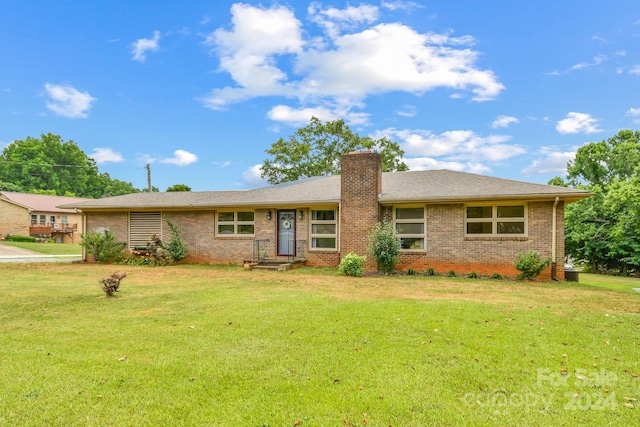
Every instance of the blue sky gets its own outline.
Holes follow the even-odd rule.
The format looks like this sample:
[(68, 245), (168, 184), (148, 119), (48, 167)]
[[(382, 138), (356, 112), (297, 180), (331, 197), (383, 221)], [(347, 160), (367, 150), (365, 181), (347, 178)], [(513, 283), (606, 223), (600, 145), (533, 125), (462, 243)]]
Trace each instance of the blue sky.
[(402, 145), (409, 169), (450, 169), (541, 183), (564, 173), (565, 166), (582, 144), (611, 137), (622, 128), (640, 129), (640, 3), (636, 0), (596, 1), (373, 1), (369, 2), (247, 1), (240, 3), (228, 1), (0, 1), (0, 149), (15, 140), (50, 132), (74, 142), (98, 163), (100, 171), (146, 189), (146, 163), (151, 164), (152, 184), (162, 191), (176, 183), (186, 184), (196, 191), (251, 188), (265, 185), (258, 168), (271, 144), (307, 124), (312, 114), (324, 120), (343, 119), (360, 135), (386, 136)]

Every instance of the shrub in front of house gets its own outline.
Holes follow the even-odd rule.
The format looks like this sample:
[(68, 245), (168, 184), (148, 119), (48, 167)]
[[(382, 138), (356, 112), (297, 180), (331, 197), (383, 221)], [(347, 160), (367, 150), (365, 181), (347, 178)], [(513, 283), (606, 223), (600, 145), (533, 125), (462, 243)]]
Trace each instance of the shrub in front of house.
[(88, 232), (82, 235), (81, 246), (86, 249), (87, 253), (93, 255), (95, 262), (106, 263), (118, 260), (123, 257), (123, 250), (127, 243), (121, 242), (117, 242), (113, 233), (108, 230), (93, 232)]
[(550, 265), (550, 259), (543, 259), (536, 250), (531, 249), (524, 253), (518, 253), (516, 260), (513, 264), (516, 269), (522, 273), (517, 277), (522, 280), (532, 280), (541, 274), (544, 269)]
[(386, 274), (393, 272), (399, 261), (401, 245), (401, 241), (397, 236), (393, 223), (386, 221), (376, 223), (373, 227), (368, 237), (369, 241), (368, 252), (374, 257), (380, 268), (380, 270)]
[(338, 267), (339, 272), (345, 275), (350, 276), (361, 276), (363, 272), (363, 267), (366, 260), (366, 256), (360, 256), (353, 252), (351, 252), (344, 257), (343, 257)]

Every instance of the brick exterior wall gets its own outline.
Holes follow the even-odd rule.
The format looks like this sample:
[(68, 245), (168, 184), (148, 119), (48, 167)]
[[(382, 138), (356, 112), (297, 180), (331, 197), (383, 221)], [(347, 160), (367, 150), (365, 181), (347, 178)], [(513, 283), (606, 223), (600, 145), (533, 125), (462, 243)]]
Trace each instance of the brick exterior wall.
[[(528, 237), (464, 237), (464, 220), (465, 210), (463, 204), (442, 204), (426, 205), (426, 234), (425, 251), (402, 254), (398, 269), (405, 270), (410, 268), (422, 272), (430, 267), (441, 273), (455, 271), (458, 275), (473, 272), (480, 274), (490, 274), (496, 272), (506, 276), (515, 276), (520, 273), (512, 265), (518, 253), (533, 249), (537, 250), (543, 258), (552, 258), (552, 218), (553, 202), (528, 202)], [(557, 207), (557, 247), (556, 251), (557, 275), (560, 280), (564, 279), (564, 205), (560, 202)], [(386, 205), (383, 209), (383, 218), (392, 220), (392, 207)], [(549, 267), (541, 275), (542, 279), (551, 279), (551, 268)]]
[[(341, 197), (340, 230), (341, 234), (340, 243), (340, 257), (344, 256), (351, 252), (361, 255), (367, 254), (368, 234), (374, 224), (380, 221), (380, 209), (378, 197), (382, 190), (382, 167), (380, 154), (369, 152), (344, 154), (341, 159)], [(368, 257), (365, 268), (370, 270), (378, 268), (372, 258)]]
[(4, 238), (8, 234), (14, 235), (27, 236), (29, 235), (29, 228), (30, 218), (28, 210), (25, 208), (6, 201), (0, 198), (0, 238)]

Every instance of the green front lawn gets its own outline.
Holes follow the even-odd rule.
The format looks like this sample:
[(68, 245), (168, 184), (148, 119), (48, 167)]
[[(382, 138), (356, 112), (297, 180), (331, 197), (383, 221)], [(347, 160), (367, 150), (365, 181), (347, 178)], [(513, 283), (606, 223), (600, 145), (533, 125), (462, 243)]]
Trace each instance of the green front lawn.
[(68, 244), (46, 243), (16, 242), (3, 241), (0, 244), (17, 247), (37, 252), (48, 255), (80, 255), (82, 252), (82, 247), (78, 244)]
[(640, 278), (632, 277), (622, 277), (593, 274), (579, 273), (579, 282), (584, 285), (619, 291), (630, 292), (635, 292), (633, 288), (640, 288)]
[[(499, 281), (436, 277), (381, 277), (347, 278), (311, 268), (284, 273), (249, 271), (233, 266), (130, 267), (78, 264), (4, 264), (0, 284), (0, 425), (107, 425), (130, 426), (186, 425), (229, 426), (444, 426), (636, 425), (640, 415), (640, 296), (579, 284)], [(120, 270), (128, 272), (116, 297), (106, 299), (97, 281)]]

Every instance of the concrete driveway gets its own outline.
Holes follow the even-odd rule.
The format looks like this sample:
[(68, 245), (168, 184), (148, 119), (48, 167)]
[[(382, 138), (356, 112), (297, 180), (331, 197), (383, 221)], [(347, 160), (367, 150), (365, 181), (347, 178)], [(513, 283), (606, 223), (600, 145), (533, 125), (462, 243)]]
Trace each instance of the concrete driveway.
[(67, 262), (78, 261), (82, 259), (81, 255), (48, 255), (20, 248), (18, 248), (0, 243), (0, 262), (18, 262), (22, 263), (27, 262)]
[(4, 244), (0, 243), (0, 256), (18, 256), (23, 255), (21, 256), (36, 255), (42, 255), (40, 253)]

